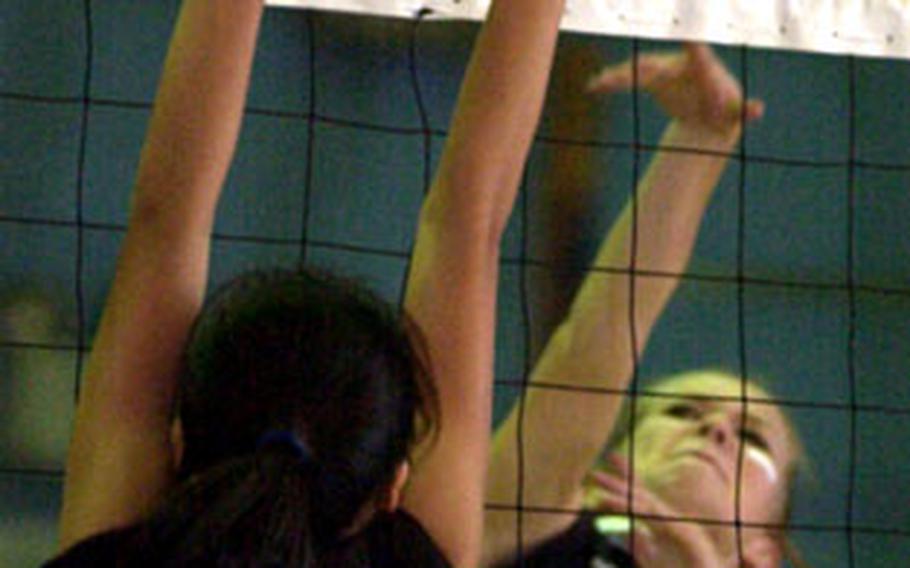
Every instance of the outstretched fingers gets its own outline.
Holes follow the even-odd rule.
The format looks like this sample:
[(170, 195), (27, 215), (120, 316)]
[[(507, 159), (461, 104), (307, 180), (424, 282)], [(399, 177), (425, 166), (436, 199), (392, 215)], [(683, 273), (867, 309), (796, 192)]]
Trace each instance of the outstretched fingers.
[[(642, 55), (624, 62), (606, 67), (590, 79), (587, 84), (587, 91), (594, 93), (609, 94), (633, 89), (637, 84), (639, 88), (648, 90), (661, 81), (667, 79), (674, 72), (680, 57), (679, 53), (652, 53)], [(635, 71), (634, 64), (637, 69), (637, 77)]]
[(699, 524), (679, 519), (679, 513), (659, 496), (647, 488), (642, 481), (633, 478), (625, 458), (617, 453), (607, 459), (614, 471), (593, 471), (587, 477), (591, 488), (587, 501), (587, 508), (597, 512), (636, 517), (633, 527), (635, 538), (631, 540), (633, 553), (641, 567), (664, 566), (668, 559), (689, 559), (692, 565), (714, 568), (722, 564), (717, 551), (704, 528)]
[[(634, 517), (653, 514), (654, 506), (648, 493), (637, 488), (633, 489), (631, 505), (630, 501), (628, 480), (616, 474), (598, 471), (590, 473), (590, 481), (596, 486), (591, 491), (588, 503), (588, 508), (601, 513)], [(651, 559), (655, 558), (658, 553), (658, 543), (654, 533), (648, 521), (637, 518), (631, 525), (634, 537), (629, 538), (632, 553), (643, 566), (649, 565)]]
[(589, 501), (589, 507), (606, 512), (637, 515), (649, 515), (660, 516), (666, 513), (666, 508), (661, 501), (652, 494), (648, 489), (638, 482), (631, 482), (626, 476), (616, 473), (601, 471), (594, 471), (589, 474), (589, 482), (593, 488), (591, 497)]
[(645, 53), (625, 62), (607, 67), (589, 81), (588, 91), (596, 93), (612, 93), (637, 88), (650, 92), (669, 116), (693, 126), (719, 132), (735, 131), (738, 124), (751, 122), (762, 117), (764, 113), (764, 104), (758, 99), (743, 100), (743, 93), (739, 81), (726, 67), (723, 61), (708, 45), (701, 43), (688, 43), (681, 51)]

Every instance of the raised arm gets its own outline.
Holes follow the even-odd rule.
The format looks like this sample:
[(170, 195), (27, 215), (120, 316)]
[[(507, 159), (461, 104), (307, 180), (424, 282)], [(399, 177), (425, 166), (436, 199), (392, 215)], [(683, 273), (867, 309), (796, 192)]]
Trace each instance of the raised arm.
[(112, 285), (87, 366), (77, 407), (74, 433), (68, 455), (60, 533), (60, 548), (65, 548), (85, 537), (136, 521), (154, 505), (171, 482), (174, 466), (170, 436), (171, 414), (179, 363), (185, 338), (203, 298), (207, 274), (210, 234), (217, 202), (237, 140), (264, 0), (184, 0), (166, 59), (134, 187), (129, 222)]
[(489, 447), (493, 368), (493, 343), (500, 240), (517, 192), (524, 164), (540, 114), (564, 0), (495, 0), (479, 36), (459, 96), (448, 139), (433, 185), (423, 206), (406, 297), (405, 306), (426, 334), (432, 367), (437, 380), (441, 404), (441, 430), (437, 442), (419, 456), (403, 505), (421, 521), (456, 566), (477, 566), (480, 552), (484, 488)]
[[(694, 245), (702, 215), (728, 160), (724, 154), (732, 151), (740, 137), (741, 88), (708, 47), (695, 44), (682, 53), (642, 55), (638, 60), (639, 86), (653, 94), (673, 120), (661, 140), (661, 146), (718, 152), (722, 155), (666, 151), (657, 153), (638, 186), (636, 270), (678, 274), (685, 268)], [(525, 399), (523, 425), (524, 450), (523, 505), (534, 507), (577, 509), (582, 506), (582, 482), (602, 450), (612, 430), (622, 400), (620, 396), (531, 387)], [(588, 273), (567, 315), (550, 340), (532, 372), (531, 383), (624, 390), (633, 372), (629, 312), (630, 276), (594, 270)], [(517, 436), (519, 416), (516, 406), (494, 436), (488, 499), (491, 503), (514, 505), (518, 483)], [(678, 277), (635, 277), (635, 307), (636, 351), (641, 354), (654, 324), (678, 284)], [(623, 269), (629, 266), (633, 208), (630, 202), (608, 233), (597, 254), (593, 267)], [(516, 513), (492, 510), (486, 516), (485, 560), (506, 558), (516, 550)], [(573, 521), (575, 515), (523, 514), (524, 548), (530, 547), (561, 531)], [(590, 89), (606, 93), (632, 87), (633, 77), (631, 61), (605, 70), (591, 81)], [(761, 103), (750, 100), (746, 108), (747, 121), (760, 117), (763, 110)]]

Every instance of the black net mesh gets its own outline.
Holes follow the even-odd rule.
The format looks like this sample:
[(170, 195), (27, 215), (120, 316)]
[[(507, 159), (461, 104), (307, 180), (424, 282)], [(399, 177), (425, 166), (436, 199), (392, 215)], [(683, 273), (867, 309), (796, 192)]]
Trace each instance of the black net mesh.
[[(722, 367), (739, 376), (763, 377), (802, 434), (811, 466), (800, 480), (788, 533), (809, 563), (816, 566), (901, 566), (910, 551), (910, 509), (904, 492), (910, 480), (904, 456), (910, 429), (910, 323), (910, 221), (910, 152), (906, 143), (909, 66), (903, 62), (726, 47), (717, 49), (749, 94), (765, 98), (769, 115), (747, 130), (708, 209), (692, 261), (682, 274), (661, 273), (636, 265), (638, 195), (636, 189), (650, 159), (662, 152), (699, 152), (658, 145), (665, 118), (643, 93), (590, 102), (580, 87), (597, 66), (668, 46), (644, 40), (567, 35), (561, 41), (550, 98), (503, 247), (497, 348), (497, 420), (516, 404), (521, 415), (528, 389), (572, 390), (565, 383), (528, 382), (537, 357), (587, 271), (633, 275), (627, 341), (637, 342), (635, 280), (678, 277), (682, 281), (643, 353), (637, 354), (630, 389), (578, 389), (593, 396), (629, 397), (633, 410), (639, 401), (666, 396), (648, 390), (653, 378), (695, 368)], [(0, 112), (3, 116), (3, 166), (0, 170), (1, 322), (0, 489), (4, 522), (0, 527), (6, 564), (45, 558), (53, 551), (53, 531), (73, 401), (125, 226), (128, 197), (154, 89), (177, 2), (123, 3), (71, 2), (52, 10), (44, 3), (4, 0)], [(386, 298), (400, 301), (416, 216), (444, 140), (451, 108), (477, 26), (473, 24), (391, 20), (271, 9), (265, 19), (239, 151), (219, 209), (210, 279), (213, 286), (246, 267), (303, 261), (366, 277)], [(633, 210), (632, 253), (626, 265), (588, 268), (593, 249), (621, 207), (631, 198)], [(490, 510), (519, 510), (515, 542), (520, 542), (526, 515), (567, 512), (523, 502), (521, 468), (515, 503), (487, 503)], [(748, 397), (744, 386), (735, 401), (745, 407), (769, 403)], [(718, 523), (713, 519), (693, 518), (682, 522)]]

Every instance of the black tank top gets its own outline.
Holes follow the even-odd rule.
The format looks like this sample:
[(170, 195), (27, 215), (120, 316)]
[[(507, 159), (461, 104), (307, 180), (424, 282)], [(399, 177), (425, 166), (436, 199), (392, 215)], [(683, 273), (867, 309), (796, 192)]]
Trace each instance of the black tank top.
[(571, 526), (561, 533), (533, 548), (525, 551), (522, 559), (514, 559), (506, 563), (499, 564), (497, 568), (635, 568), (634, 560), (625, 549), (602, 534), (595, 528), (593, 515), (581, 515)]

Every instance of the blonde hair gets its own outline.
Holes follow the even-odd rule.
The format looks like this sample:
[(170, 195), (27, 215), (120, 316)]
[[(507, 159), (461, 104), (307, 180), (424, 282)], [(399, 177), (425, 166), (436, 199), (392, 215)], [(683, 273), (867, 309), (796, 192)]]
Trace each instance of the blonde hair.
[[(792, 459), (785, 465), (783, 473), (786, 481), (786, 488), (778, 517), (780, 521), (780, 527), (768, 529), (779, 546), (782, 556), (795, 568), (810, 568), (798, 548), (789, 537), (787, 530), (790, 523), (797, 479), (799, 476), (808, 475), (809, 479), (813, 479), (812, 466), (796, 426), (786, 411), (778, 406), (785, 428), (789, 446), (792, 450)], [(727, 370), (719, 368), (707, 368), (679, 373), (661, 378), (638, 393), (631, 394), (622, 405), (606, 444), (604, 455), (597, 465), (598, 468), (606, 467), (605, 457), (626, 443), (630, 437), (631, 431), (652, 408), (651, 399), (655, 397), (675, 396), (686, 397), (685, 393), (673, 394), (656, 391), (652, 388), (700, 375), (707, 375), (741, 381), (741, 377)], [(764, 379), (752, 376), (745, 380), (747, 386), (761, 391), (765, 396), (756, 397), (747, 396), (748, 401), (755, 401), (759, 404), (774, 404), (775, 397), (767, 387)], [(635, 416), (632, 415), (632, 398), (642, 398), (635, 404)]]

